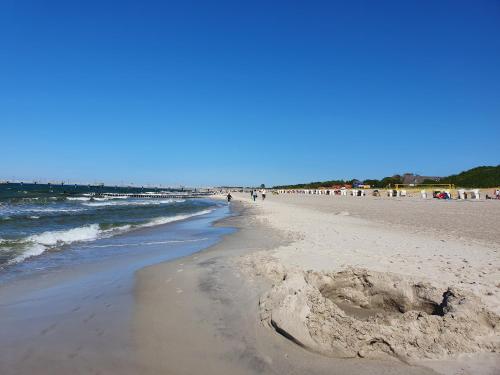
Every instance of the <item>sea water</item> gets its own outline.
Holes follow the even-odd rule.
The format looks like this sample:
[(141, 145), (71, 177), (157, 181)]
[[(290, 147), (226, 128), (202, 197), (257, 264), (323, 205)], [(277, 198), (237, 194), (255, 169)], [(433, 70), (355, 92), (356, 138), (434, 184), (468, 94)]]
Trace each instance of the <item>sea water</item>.
[[(207, 199), (125, 198), (99, 196), (94, 193), (111, 192), (120, 192), (120, 188), (14, 184), (0, 184), (0, 281), (5, 273), (33, 272), (35, 270), (77, 263), (90, 259), (94, 261), (100, 257), (119, 256), (133, 249), (153, 249), (160, 252), (164, 249), (172, 254), (172, 249), (199, 248), (214, 241), (214, 233), (208, 234), (204, 232), (212, 221), (227, 215), (228, 211), (226, 204)], [(178, 222), (198, 219), (205, 218), (196, 222), (200, 224), (187, 231), (171, 224)]]

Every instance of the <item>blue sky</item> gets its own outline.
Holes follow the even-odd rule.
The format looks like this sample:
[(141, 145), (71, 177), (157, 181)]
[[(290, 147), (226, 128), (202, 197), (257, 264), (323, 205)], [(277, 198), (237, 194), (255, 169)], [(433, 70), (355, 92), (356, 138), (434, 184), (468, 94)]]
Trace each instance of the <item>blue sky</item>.
[(446, 176), (478, 165), (500, 164), (500, 1), (485, 1), (254, 1), (250, 2), (84, 1), (3, 1), (0, 5), (0, 178), (47, 178), (92, 181), (205, 185), (228, 184), (278, 184), (340, 178), (376, 178), (404, 172)]

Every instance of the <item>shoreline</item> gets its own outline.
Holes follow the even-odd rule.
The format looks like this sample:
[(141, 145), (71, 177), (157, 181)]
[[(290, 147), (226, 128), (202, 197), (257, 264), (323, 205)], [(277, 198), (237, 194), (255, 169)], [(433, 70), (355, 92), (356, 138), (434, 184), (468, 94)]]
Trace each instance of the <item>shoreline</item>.
[[(49, 375), (75, 373), (138, 374), (140, 365), (133, 358), (135, 352), (131, 324), (134, 305), (133, 294), (135, 271), (148, 265), (188, 255), (206, 248), (217, 242), (221, 235), (230, 231), (210, 225), (225, 214), (227, 208), (223, 207), (209, 214), (177, 222), (127, 233), (111, 239), (118, 247), (106, 256), (79, 264), (62, 265), (54, 268), (37, 270), (32, 274), (23, 274), (0, 285), (0, 312), (2, 328), (0, 343), (4, 349), (0, 352), (0, 374), (45, 374)], [(193, 238), (202, 240), (192, 242)], [(140, 245), (147, 242), (150, 246)]]
[[(481, 353), (451, 357), (439, 360), (406, 361), (383, 358), (344, 358), (340, 355), (323, 353), (297, 339), (294, 331), (281, 330), (269, 319), (272, 312), (273, 289), (282, 287), (284, 279), (291, 280), (302, 272), (335, 271), (370, 258), (370, 234), (375, 228), (380, 238), (375, 240), (377, 252), (383, 249), (377, 241), (387, 236), (392, 242), (398, 232), (405, 240), (404, 246), (426, 239), (441, 246), (437, 251), (449, 251), (454, 245), (466, 241), (460, 251), (479, 251), (492, 252), (494, 267), (498, 266), (498, 245), (493, 241), (482, 247), (472, 236), (453, 243), (453, 234), (444, 242), (439, 230), (435, 240), (426, 230), (415, 233), (404, 231), (404, 225), (386, 229), (380, 222), (350, 216), (342, 208), (325, 206), (320, 202), (281, 201), (279, 197), (270, 197), (264, 202), (253, 203), (244, 195), (235, 194), (230, 216), (211, 222), (211, 227), (222, 229), (222, 235), (216, 244), (173, 260), (160, 260), (136, 268), (127, 285), (119, 276), (101, 287), (94, 282), (94, 289), (86, 289), (90, 285), (82, 282), (73, 300), (62, 299), (51, 309), (52, 319), (29, 323), (31, 313), (20, 318), (10, 312), (9, 320), (44, 327), (37, 336), (28, 334), (2, 340), (9, 350), (3, 353), (4, 357), (14, 353), (15, 357), (0, 362), (1, 373), (9, 374), (47, 373), (52, 375), (78, 371), (108, 374), (187, 374), (200, 373), (263, 374), (292, 373), (331, 374), (333, 368), (337, 374), (493, 374), (500, 365), (498, 354)], [(391, 253), (384, 253), (376, 263), (375, 269), (387, 271), (396, 266), (381, 260), (390, 258)], [(344, 243), (345, 235), (354, 229), (353, 242), (341, 251), (334, 244)], [(498, 295), (490, 297), (489, 306), (496, 311)], [(18, 305), (25, 313), (27, 306), (36, 306), (28, 297), (26, 306)], [(294, 322), (292, 315), (286, 315), (285, 322)], [(74, 294), (74, 290), (66, 290), (63, 295)], [(406, 212), (402, 224), (411, 217)], [(496, 271), (487, 277), (495, 280)], [(47, 366), (43, 372), (38, 366)]]
[[(175, 374), (210, 373), (252, 374), (299, 373), (328, 374), (334, 368), (338, 374), (385, 374), (389, 373), (422, 374), (451, 373), (449, 367), (457, 369), (456, 361), (447, 367), (445, 371), (436, 372), (429, 367), (439, 368), (444, 362), (410, 364), (400, 361), (377, 359), (345, 358), (326, 356), (299, 346), (291, 340), (277, 333), (261, 313), (262, 295), (273, 287), (273, 270), (266, 269), (265, 262), (272, 258), (258, 257), (263, 267), (259, 269), (249, 267), (248, 257), (271, 253), (294, 245), (301, 239), (294, 231), (279, 230), (268, 222), (269, 218), (261, 213), (261, 204), (249, 204), (238, 194), (232, 205), (240, 205), (246, 212), (225, 220), (221, 225), (235, 226), (238, 231), (223, 238), (220, 243), (198, 254), (171, 262), (158, 264), (141, 270), (137, 273), (135, 293), (134, 335), (139, 352), (137, 361), (146, 365), (140, 370), (150, 374), (163, 372)], [(476, 356), (472, 359), (483, 362), (484, 373), (495, 368), (496, 358)], [(458, 365), (466, 364), (468, 358)]]

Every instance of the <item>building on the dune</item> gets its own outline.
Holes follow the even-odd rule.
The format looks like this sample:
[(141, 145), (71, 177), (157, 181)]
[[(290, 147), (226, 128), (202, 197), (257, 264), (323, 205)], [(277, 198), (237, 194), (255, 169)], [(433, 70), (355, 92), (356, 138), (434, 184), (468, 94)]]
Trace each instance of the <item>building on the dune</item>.
[(421, 184), (426, 180), (431, 180), (436, 182), (440, 182), (441, 177), (435, 176), (421, 176), (417, 174), (409, 173), (405, 173), (402, 177), (402, 183), (405, 184)]

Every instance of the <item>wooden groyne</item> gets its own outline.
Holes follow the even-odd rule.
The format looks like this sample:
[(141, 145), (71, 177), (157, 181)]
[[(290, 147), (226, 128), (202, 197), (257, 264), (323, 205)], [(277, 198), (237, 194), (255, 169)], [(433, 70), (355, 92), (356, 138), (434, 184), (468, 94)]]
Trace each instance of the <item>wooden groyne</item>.
[(148, 198), (155, 199), (159, 198), (166, 199), (164, 198), (179, 199), (204, 198), (210, 197), (213, 193), (183, 193), (185, 194), (177, 193), (97, 193), (92, 196), (97, 197), (105, 197), (128, 198)]

